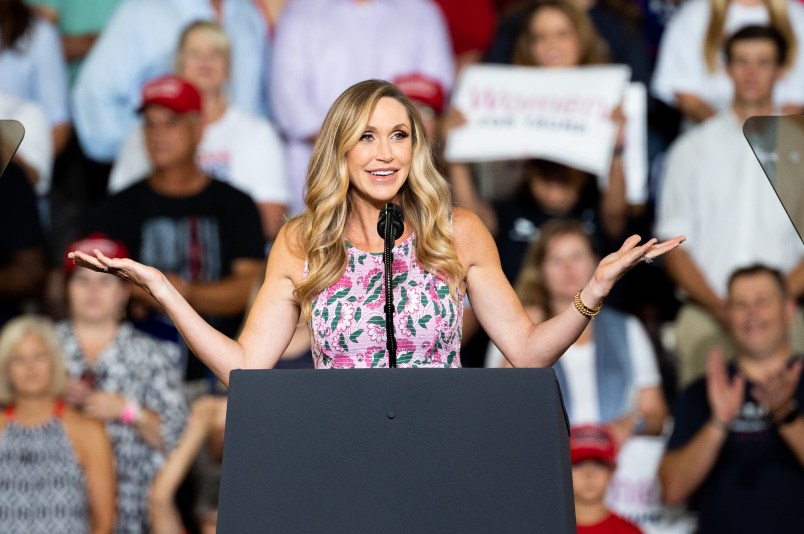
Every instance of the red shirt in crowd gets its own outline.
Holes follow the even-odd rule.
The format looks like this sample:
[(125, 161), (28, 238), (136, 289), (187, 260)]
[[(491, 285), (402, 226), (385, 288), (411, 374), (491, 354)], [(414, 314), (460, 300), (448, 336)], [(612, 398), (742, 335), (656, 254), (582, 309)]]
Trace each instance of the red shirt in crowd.
[(608, 517), (597, 523), (589, 525), (578, 525), (577, 530), (578, 534), (642, 534), (642, 531), (632, 523), (615, 514), (611, 513)]
[(496, 15), (493, 3), (489, 0), (435, 0), (443, 12), (449, 30), (455, 56), (468, 52), (477, 51), (484, 52), (491, 44), (496, 27)]

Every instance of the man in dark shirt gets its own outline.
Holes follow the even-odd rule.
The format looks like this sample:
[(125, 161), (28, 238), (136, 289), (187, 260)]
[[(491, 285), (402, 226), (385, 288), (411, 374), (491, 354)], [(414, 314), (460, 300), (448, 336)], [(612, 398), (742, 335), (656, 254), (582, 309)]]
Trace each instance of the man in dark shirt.
[[(253, 201), (244, 193), (203, 173), (195, 163), (196, 148), (201, 138), (200, 95), (192, 85), (175, 76), (165, 76), (149, 82), (143, 89), (142, 108), (146, 148), (154, 169), (152, 174), (110, 198), (100, 210), (92, 228), (124, 242), (135, 260), (151, 265), (162, 271), (195, 309), (226, 335), (235, 336), (264, 257), (264, 244), (258, 211)], [(166, 316), (160, 314), (157, 303), (141, 289), (135, 288), (131, 297), (150, 310), (144, 329), (162, 337), (178, 337)], [(203, 378), (206, 371), (201, 363), (193, 358), (188, 361), (187, 380)]]
[(674, 412), (675, 426), (659, 470), (665, 502), (679, 504), (690, 498), (699, 518), (699, 533), (772, 532), (778, 534), (804, 532), (804, 517), (801, 507), (804, 490), (804, 419), (800, 410), (804, 405), (804, 383), (799, 379), (804, 361), (791, 355), (789, 331), (796, 307), (787, 290), (783, 276), (778, 271), (758, 265), (737, 270), (729, 279), (727, 309), (730, 332), (738, 348), (734, 364), (727, 368), (722, 354), (711, 354), (706, 377), (692, 384), (681, 396)]

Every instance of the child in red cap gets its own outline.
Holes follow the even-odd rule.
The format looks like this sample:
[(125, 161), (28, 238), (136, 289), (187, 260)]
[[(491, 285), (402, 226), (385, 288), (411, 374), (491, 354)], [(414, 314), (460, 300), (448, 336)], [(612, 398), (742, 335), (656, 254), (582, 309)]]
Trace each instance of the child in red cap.
[(613, 438), (605, 427), (600, 425), (584, 425), (571, 428), (570, 449), (577, 530), (579, 534), (638, 534), (642, 532), (638, 527), (607, 509), (604, 502), (606, 492), (616, 466), (616, 451)]

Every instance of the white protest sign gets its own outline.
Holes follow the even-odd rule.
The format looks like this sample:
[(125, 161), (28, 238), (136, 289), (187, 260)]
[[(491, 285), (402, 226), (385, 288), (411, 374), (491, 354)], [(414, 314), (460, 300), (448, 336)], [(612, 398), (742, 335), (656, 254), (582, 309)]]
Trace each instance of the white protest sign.
[(660, 484), (657, 478), (658, 469), (665, 447), (665, 441), (663, 437), (634, 436), (624, 443), (617, 456), (617, 468), (608, 489), (606, 504), (611, 510), (637, 524), (647, 534), (689, 534), (694, 531), (692, 519), (680, 511), (662, 506)]
[(645, 204), (648, 198), (648, 152), (647, 129), (647, 91), (645, 85), (640, 82), (632, 82), (627, 86), (622, 103), (622, 109), (626, 120), (624, 136), (624, 145), (623, 162), (626, 187), (627, 200), (629, 204)]
[(449, 161), (484, 161), (506, 159), (545, 158), (576, 167), (597, 175), (607, 175), (615, 139), (615, 127), (611, 120), (611, 112), (621, 102), (630, 74), (629, 67), (620, 65), (572, 68), (567, 69), (485, 65), (477, 65), (464, 70), (452, 100), (452, 105), (464, 114), (467, 124), (451, 132), (447, 141), (446, 156)]
[(605, 189), (617, 130), (611, 120), (613, 108), (621, 104), (626, 121), (624, 161), (628, 200), (634, 204), (643, 203), (647, 196), (647, 156), (646, 91), (642, 84), (628, 84), (630, 69), (623, 65), (615, 65), (569, 68), (546, 68), (488, 65), (475, 65), (464, 70), (452, 99), (452, 106), (460, 110), (468, 122), (449, 133), (445, 155), (449, 161), (474, 162), (513, 159), (544, 158), (575, 167), (599, 176)]

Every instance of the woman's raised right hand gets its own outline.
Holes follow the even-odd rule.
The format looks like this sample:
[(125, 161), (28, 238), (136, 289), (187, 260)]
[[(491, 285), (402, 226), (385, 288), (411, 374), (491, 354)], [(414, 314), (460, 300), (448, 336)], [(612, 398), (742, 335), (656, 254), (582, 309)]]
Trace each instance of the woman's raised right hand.
[(111, 274), (136, 285), (155, 297), (158, 292), (167, 287), (168, 283), (164, 275), (157, 269), (137, 262), (128, 258), (107, 258), (100, 250), (94, 249), (94, 256), (80, 251), (75, 251), (68, 253), (68, 257), (72, 259), (76, 265), (100, 272)]

